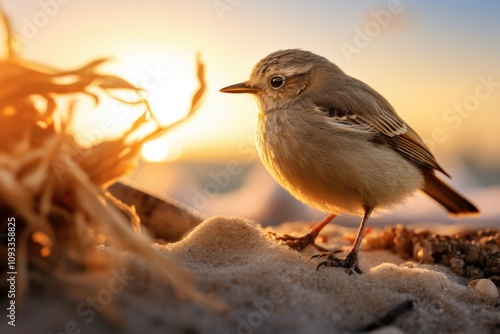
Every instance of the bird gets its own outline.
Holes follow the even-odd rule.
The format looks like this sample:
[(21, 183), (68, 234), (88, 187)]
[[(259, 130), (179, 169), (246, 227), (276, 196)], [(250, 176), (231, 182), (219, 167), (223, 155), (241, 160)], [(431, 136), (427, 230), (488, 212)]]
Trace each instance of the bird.
[(303, 237), (283, 236), (282, 240), (299, 249), (313, 243), (322, 228), (338, 215), (345, 214), (362, 217), (355, 240), (350, 250), (344, 258), (337, 257), (334, 251), (326, 251), (311, 257), (324, 260), (315, 267), (344, 267), (349, 274), (362, 273), (358, 263), (358, 255), (368, 219), (375, 212), (388, 210), (405, 201), (419, 189), (444, 207), (450, 215), (457, 216), (478, 214), (479, 210), (474, 204), (442, 180), (437, 174), (450, 175), (440, 166), (424, 141), (396, 112), (390, 103), (372, 87), (361, 81), (344, 73), (339, 67), (324, 57), (301, 49), (287, 49), (274, 52), (259, 61), (254, 67), (247, 81), (222, 88), (219, 92), (230, 93), (246, 93), (254, 96), (259, 109), (256, 136), (257, 150), (262, 163), (279, 184), (298, 200), (328, 214)]

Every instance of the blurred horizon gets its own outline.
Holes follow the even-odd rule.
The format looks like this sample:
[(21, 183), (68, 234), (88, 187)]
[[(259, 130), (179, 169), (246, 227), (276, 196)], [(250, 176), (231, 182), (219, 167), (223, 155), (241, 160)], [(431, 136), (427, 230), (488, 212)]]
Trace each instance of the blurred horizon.
[[(154, 114), (165, 126), (185, 115), (197, 86), (195, 71), (196, 52), (200, 53), (206, 69), (207, 91), (199, 111), (185, 123), (143, 148), (143, 160), (131, 180), (149, 185), (150, 189), (177, 197), (191, 205), (195, 192), (215, 182), (210, 176), (226, 171), (229, 163), (241, 168), (213, 197), (202, 211), (222, 214), (223, 205), (215, 203), (225, 195), (244, 191), (243, 186), (250, 186), (252, 170), (263, 170), (257, 157), (253, 141), (258, 111), (250, 96), (223, 94), (218, 92), (219, 88), (246, 80), (256, 62), (277, 49), (300, 48), (322, 55), (335, 63), (348, 74), (370, 85), (387, 99), (406, 122), (420, 134), (440, 163), (454, 178), (450, 183), (468, 193), (496, 188), (500, 183), (500, 42), (500, 2), (491, 0), (474, 3), (466, 1), (400, 1), (342, 2), (318, 1), (313, 4), (300, 1), (230, 1), (222, 0), (191, 2), (167, 0), (27, 0), (0, 2), (1, 8), (10, 20), (20, 54), (24, 58), (59, 69), (72, 69), (97, 58), (110, 57), (100, 72), (118, 75), (145, 89)], [(108, 101), (94, 111), (91, 101), (81, 105), (73, 127), (80, 141), (94, 141), (119, 135), (138, 116), (138, 112)], [(268, 177), (260, 176), (261, 188), (254, 186), (254, 196), (260, 192), (279, 193), (279, 187)], [(500, 222), (500, 210), (487, 203), (489, 217)], [(246, 206), (239, 211), (228, 210), (228, 214), (252, 212)], [(306, 212), (304, 217), (317, 217), (317, 213)], [(187, 193), (182, 193), (183, 184), (189, 184)], [(417, 200), (415, 206), (431, 203)], [(179, 180), (171, 181), (173, 171)]]

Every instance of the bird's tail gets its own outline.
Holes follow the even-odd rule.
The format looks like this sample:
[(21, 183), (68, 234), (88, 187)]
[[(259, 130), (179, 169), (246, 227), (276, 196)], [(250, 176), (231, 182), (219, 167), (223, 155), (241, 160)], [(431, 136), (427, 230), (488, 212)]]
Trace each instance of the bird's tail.
[(465, 215), (478, 214), (479, 212), (478, 208), (467, 199), (436, 176), (433, 171), (424, 171), (424, 186), (422, 190), (428, 195), (445, 207), (450, 214), (455, 215)]

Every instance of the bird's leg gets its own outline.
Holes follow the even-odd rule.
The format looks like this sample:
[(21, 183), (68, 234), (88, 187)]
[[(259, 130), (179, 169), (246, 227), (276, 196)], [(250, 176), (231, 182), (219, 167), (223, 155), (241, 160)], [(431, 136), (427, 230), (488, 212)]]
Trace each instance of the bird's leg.
[(331, 252), (324, 254), (317, 254), (312, 256), (311, 259), (315, 259), (326, 258), (325, 260), (318, 264), (317, 269), (323, 266), (343, 267), (347, 269), (350, 276), (354, 271), (362, 275), (362, 272), (358, 264), (358, 254), (359, 250), (364, 234), (366, 221), (367, 221), (373, 209), (369, 207), (365, 207), (365, 212), (362, 220), (355, 240), (353, 245), (351, 249), (345, 258), (341, 259), (337, 257)]
[(299, 251), (305, 248), (309, 245), (314, 246), (317, 250), (328, 252), (327, 249), (316, 244), (315, 241), (320, 232), (335, 216), (334, 214), (329, 214), (320, 222), (313, 226), (307, 234), (301, 237), (297, 237), (291, 236), (287, 234), (279, 236), (273, 233), (274, 238), (278, 240), (284, 241), (289, 247), (295, 250)]

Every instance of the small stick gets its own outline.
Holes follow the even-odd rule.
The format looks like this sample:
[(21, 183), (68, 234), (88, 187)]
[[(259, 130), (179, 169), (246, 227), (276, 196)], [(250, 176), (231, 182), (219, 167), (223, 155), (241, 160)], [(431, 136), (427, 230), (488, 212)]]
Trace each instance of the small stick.
[(413, 308), (413, 300), (406, 300), (398, 305), (380, 318), (369, 324), (362, 327), (354, 332), (365, 332), (380, 328), (384, 326), (388, 325), (393, 322), (396, 318), (405, 313)]

